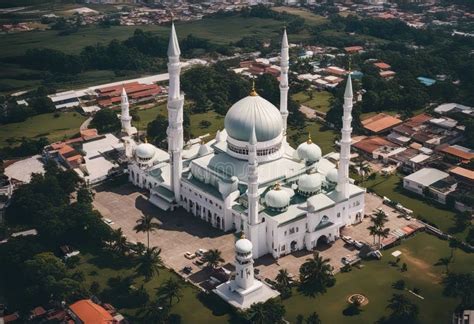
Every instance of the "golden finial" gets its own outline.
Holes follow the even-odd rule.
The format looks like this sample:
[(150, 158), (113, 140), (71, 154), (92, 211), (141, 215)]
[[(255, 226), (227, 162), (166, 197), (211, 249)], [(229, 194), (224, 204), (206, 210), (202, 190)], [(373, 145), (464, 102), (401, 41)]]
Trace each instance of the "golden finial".
[(281, 190), (281, 186), (279, 182), (276, 182), (274, 188), (274, 190)]
[(255, 89), (255, 80), (252, 80), (252, 88), (250, 94), (250, 96), (257, 96), (258, 94)]
[(240, 239), (245, 239), (245, 234), (242, 230), (241, 234)]
[(148, 143), (147, 137), (145, 135), (144, 140), (145, 141), (143, 142)]
[(308, 135), (307, 144), (312, 144), (312, 141), (310, 132), (308, 132)]

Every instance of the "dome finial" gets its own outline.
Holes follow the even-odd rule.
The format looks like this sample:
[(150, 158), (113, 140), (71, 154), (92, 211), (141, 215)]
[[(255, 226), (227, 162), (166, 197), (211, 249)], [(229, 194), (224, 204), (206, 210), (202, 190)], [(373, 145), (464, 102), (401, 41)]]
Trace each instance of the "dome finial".
[(281, 190), (281, 186), (279, 182), (276, 182), (274, 188), (274, 190)]
[(255, 80), (252, 80), (252, 88), (250, 92), (250, 96), (257, 96), (258, 94), (255, 89)]
[(312, 141), (310, 132), (308, 132), (308, 135), (307, 144), (312, 144)]
[(148, 143), (147, 136), (144, 137), (144, 142), (147, 143)]
[(242, 230), (241, 234), (240, 239), (245, 239), (245, 234)]

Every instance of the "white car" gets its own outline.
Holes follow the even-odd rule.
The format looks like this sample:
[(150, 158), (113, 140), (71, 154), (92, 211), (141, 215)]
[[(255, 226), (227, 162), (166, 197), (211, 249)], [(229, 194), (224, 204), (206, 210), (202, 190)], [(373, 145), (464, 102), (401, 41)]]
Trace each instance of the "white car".
[(199, 249), (194, 253), (198, 256), (203, 256), (206, 252), (207, 254), (208, 250), (200, 248), (201, 249)]
[(350, 245), (354, 244), (354, 240), (349, 236), (342, 236), (341, 239), (348, 244), (352, 244)]
[(363, 243), (362, 243), (358, 241), (354, 241), (353, 245), (358, 249), (361, 249), (363, 247)]
[(187, 252), (184, 253), (185, 258), (189, 259), (193, 259), (197, 256), (194, 254), (191, 254), (193, 253), (187, 251)]
[(109, 225), (113, 225), (114, 223), (111, 219), (105, 218), (103, 218), (104, 223), (108, 224)]

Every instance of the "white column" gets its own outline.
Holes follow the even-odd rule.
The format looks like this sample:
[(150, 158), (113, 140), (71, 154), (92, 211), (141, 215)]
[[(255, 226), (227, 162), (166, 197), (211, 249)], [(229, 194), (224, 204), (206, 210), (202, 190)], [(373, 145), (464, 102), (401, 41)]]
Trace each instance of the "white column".
[(281, 59), (280, 66), (281, 64), (280, 85), (280, 112), (282, 117), (283, 131), (283, 135), (286, 136), (287, 125), (288, 111), (287, 105), (288, 103), (288, 92), (289, 88), (288, 81), (289, 59), (289, 47), (287, 37), (286, 28), (283, 34), (281, 50)]
[(123, 87), (121, 95), (121, 124), (122, 132), (127, 133), (128, 133), (131, 127), (131, 119), (132, 119), (129, 112), (129, 106), (128, 97), (124, 87)]
[(247, 289), (253, 286), (255, 281), (254, 276), (254, 270), (252, 253), (246, 255), (239, 253), (236, 249), (235, 268), (236, 266), (235, 272), (236, 276), (235, 277), (235, 281), (238, 287), (242, 289)]
[(340, 148), (340, 160), (338, 174), (338, 180), (337, 191), (341, 192), (344, 198), (349, 198), (349, 164), (350, 160), (351, 138), (352, 127), (351, 126), (352, 117), (353, 95), (351, 77), (349, 73), (347, 80), (346, 89), (345, 88), (344, 99), (343, 111)]
[(171, 187), (174, 193), (176, 202), (179, 202), (180, 198), (180, 181), (182, 170), (183, 127), (183, 112), (184, 96), (180, 91), (180, 73), (181, 67), (179, 59), (180, 55), (180, 49), (174, 25), (173, 23), (168, 48), (168, 56), (169, 60), (168, 67), (169, 79), (168, 102), (167, 106), (168, 114), (168, 123), (169, 123), (167, 131), (168, 141), (168, 150), (170, 155), (171, 177)]
[(258, 181), (258, 177), (257, 146), (257, 142), (255, 130), (255, 127), (253, 127), (248, 147), (248, 188), (247, 192), (248, 200), (248, 233), (249, 239), (252, 243), (253, 247), (253, 254), (257, 259), (260, 255), (259, 248), (260, 248), (259, 233), (259, 220), (258, 216), (259, 212), (258, 210), (259, 206)]

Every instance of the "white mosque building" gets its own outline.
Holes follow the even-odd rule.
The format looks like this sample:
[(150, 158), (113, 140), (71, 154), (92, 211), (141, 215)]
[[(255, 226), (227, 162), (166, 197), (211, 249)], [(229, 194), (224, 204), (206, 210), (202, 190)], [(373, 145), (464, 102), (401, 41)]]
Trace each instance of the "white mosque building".
[[(335, 165), (321, 154), (321, 150), (310, 138), (295, 149), (289, 145), (286, 139), (289, 53), (286, 30), (283, 35), (281, 54), (280, 110), (253, 90), (229, 109), (225, 117), (225, 128), (217, 132), (214, 138), (206, 143), (200, 138), (183, 143), (183, 110), (184, 96), (180, 89), (180, 50), (174, 26), (172, 27), (168, 51), (169, 90), (168, 95), (168, 153), (148, 143), (137, 144), (132, 138), (125, 137), (126, 154), (130, 158), (129, 177), (133, 185), (150, 190), (149, 201), (163, 210), (172, 210), (180, 206), (193, 215), (224, 231), (243, 232), (252, 244), (253, 259), (269, 253), (275, 258), (302, 249), (312, 250), (321, 242), (332, 242), (338, 238), (342, 227), (359, 222), (363, 215), (365, 189), (354, 185), (349, 176), (349, 164), (351, 140), (351, 112), (353, 104), (352, 82), (349, 74), (344, 96), (343, 123), (339, 166)], [(126, 117), (123, 121), (125, 129), (131, 127)], [(122, 115), (129, 116), (125, 110)]]

